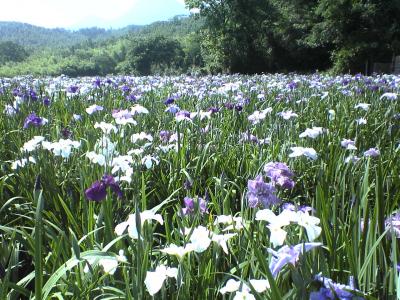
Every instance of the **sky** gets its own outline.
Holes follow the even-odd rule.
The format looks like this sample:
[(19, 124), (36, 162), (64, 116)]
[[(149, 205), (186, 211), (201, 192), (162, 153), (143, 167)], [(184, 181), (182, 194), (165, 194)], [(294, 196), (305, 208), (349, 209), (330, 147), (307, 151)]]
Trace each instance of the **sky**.
[(189, 13), (184, 4), (184, 0), (0, 0), (0, 21), (14, 21), (27, 23), (48, 28), (53, 28), (58, 27), (71, 29), (75, 29), (87, 27), (120, 28), (129, 25), (145, 25), (157, 21), (167, 20), (175, 16)]

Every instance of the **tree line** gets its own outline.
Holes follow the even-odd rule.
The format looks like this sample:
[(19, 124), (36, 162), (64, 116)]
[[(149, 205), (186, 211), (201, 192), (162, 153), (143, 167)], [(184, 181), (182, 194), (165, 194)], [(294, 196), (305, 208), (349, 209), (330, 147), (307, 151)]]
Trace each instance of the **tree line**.
[(205, 20), (205, 26), (202, 32), (202, 46), (206, 65), (210, 71), (239, 72), (244, 73), (284, 71), (311, 71), (317, 69), (329, 69), (335, 72), (356, 72), (365, 71), (370, 72), (372, 63), (378, 61), (391, 61), (394, 55), (400, 55), (400, 0), (235, 0), (186, 0), (188, 7), (199, 9), (201, 15)]
[[(200, 13), (186, 17), (178, 16), (167, 22), (159, 22), (133, 30), (120, 36), (112, 36), (106, 39), (87, 39), (73, 45), (38, 49), (28, 52), (26, 47), (8, 42), (0, 42), (0, 76), (21, 74), (86, 76), (113, 74), (134, 74), (138, 75), (194, 73), (251, 73), (274, 72), (309, 72), (328, 70), (335, 73), (360, 72), (371, 73), (373, 62), (391, 62), (395, 55), (400, 55), (400, 0), (395, 0), (195, 0), (186, 0), (187, 8), (196, 9)], [(81, 30), (80, 34), (102, 36), (100, 31)], [(10, 53), (18, 54), (17, 58), (10, 57)]]

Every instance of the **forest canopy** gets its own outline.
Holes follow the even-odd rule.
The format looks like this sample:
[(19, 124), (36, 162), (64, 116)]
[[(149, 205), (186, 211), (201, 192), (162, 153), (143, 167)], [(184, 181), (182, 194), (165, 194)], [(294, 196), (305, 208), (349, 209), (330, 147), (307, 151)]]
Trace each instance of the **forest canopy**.
[(301, 0), (186, 0), (187, 7), (197, 12), (189, 16), (178, 16), (166, 22), (157, 22), (147, 26), (130, 26), (120, 29), (85, 28), (74, 32), (63, 29), (48, 29), (21, 23), (0, 22), (0, 76), (11, 76), (23, 74), (85, 76), (129, 73), (137, 75), (195, 73), (227, 73), (310, 72), (327, 70), (336, 73), (371, 73), (373, 62), (391, 62), (396, 55), (400, 55), (400, 0), (340, 0), (336, 1), (324, 0), (305, 1)]

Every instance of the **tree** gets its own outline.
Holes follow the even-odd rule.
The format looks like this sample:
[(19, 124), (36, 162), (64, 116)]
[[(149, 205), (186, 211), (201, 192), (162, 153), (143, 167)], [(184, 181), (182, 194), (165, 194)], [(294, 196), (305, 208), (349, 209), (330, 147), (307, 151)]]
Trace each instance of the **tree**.
[(132, 40), (127, 54), (127, 58), (132, 71), (136, 72), (140, 75), (149, 75), (153, 73), (160, 73), (169, 72), (172, 70), (177, 70), (182, 67), (184, 58), (184, 53), (180, 44), (178, 41), (161, 36), (157, 37), (137, 39)]
[(316, 68), (326, 68), (328, 59), (327, 52), (324, 47), (313, 47), (303, 42), (309, 32), (313, 19), (313, 9), (316, 5), (316, 1), (294, 0), (227, 0), (223, 1), (217, 0), (187, 0), (186, 2), (189, 8), (199, 8), (201, 17), (205, 18), (206, 27), (203, 31), (202, 53), (208, 69), (212, 72), (224, 71), (246, 73), (301, 70), (310, 70)]
[(400, 51), (400, 23), (400, 0), (225, 0), (186, 0), (187, 8), (199, 8), (201, 17), (205, 18), (206, 27), (203, 31), (203, 39), (202, 46), (205, 63), (211, 71), (223, 71), (247, 73), (261, 72), (324, 69), (330, 67), (332, 62), (335, 72), (358, 72), (363, 70), (366, 63), (371, 66), (373, 61), (389, 60)]
[(0, 63), (3, 64), (7, 62), (18, 62), (22, 61), (29, 56), (28, 55), (28, 54), (23, 47), (15, 43), (10, 41), (5, 41), (7, 42), (0, 42)]
[(328, 46), (331, 50), (332, 59), (334, 63), (334, 70), (338, 72), (344, 72), (346, 71), (355, 72), (364, 71), (365, 65), (370, 66), (373, 61), (380, 60), (390, 60), (393, 55), (399, 52), (400, 30), (399, 16), (400, 14), (400, 1), (396, 0), (339, 0), (335, 1), (325, 0), (320, 0), (316, 8), (315, 13), (318, 19), (313, 26), (310, 34), (308, 38), (308, 44), (316, 46)]

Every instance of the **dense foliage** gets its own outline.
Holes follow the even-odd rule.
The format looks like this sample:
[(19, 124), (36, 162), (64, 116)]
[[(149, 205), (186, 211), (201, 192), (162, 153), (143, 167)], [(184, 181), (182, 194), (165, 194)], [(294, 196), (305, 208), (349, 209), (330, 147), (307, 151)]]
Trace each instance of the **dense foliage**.
[[(158, 22), (144, 27), (130, 26), (116, 30), (93, 28), (82, 29), (74, 32), (62, 29), (46, 29), (26, 24), (10, 23), (0, 23), (0, 41), (19, 43), (31, 55), (21, 62), (9, 61), (0, 63), (0, 76), (15, 76), (20, 74), (85, 76), (134, 73), (139, 75), (189, 73), (237, 73), (248, 74), (272, 72), (312, 72), (316, 70), (330, 70), (336, 73), (371, 73), (375, 62), (391, 63), (396, 55), (400, 55), (400, 0), (342, 0), (338, 1), (324, 0), (305, 1), (301, 0), (187, 0), (186, 5), (194, 12), (189, 16), (178, 16), (167, 22)], [(172, 48), (166, 52), (166, 47)]]
[(276, 75), (251, 76), (163, 77), (48, 78), (20, 77), (0, 80), (0, 139), (0, 295), (0, 299), (147, 299), (271, 299), (391, 299), (399, 296), (400, 180), (400, 103), (400, 76), (378, 76)]
[[(67, 42), (63, 41), (63, 34), (57, 35), (57, 30), (45, 29), (44, 37), (48, 36), (48, 44), (44, 47), (36, 47), (34, 42), (27, 42), (26, 48), (34, 48), (29, 52), (30, 56), (23, 61), (18, 63), (10, 62), (0, 64), (0, 74), (4, 76), (15, 76), (21, 74), (52, 75), (65, 74), (71, 76), (90, 76), (129, 72), (144, 75), (148, 74), (149, 70), (142, 65), (154, 65), (149, 72), (164, 73), (176, 73), (194, 69), (199, 70), (203, 65), (198, 38), (195, 34), (201, 27), (202, 21), (189, 18), (183, 18), (178, 16), (167, 22), (156, 22), (150, 25), (139, 28), (132, 26), (118, 30), (106, 31), (101, 35), (101, 29), (94, 28), (90, 29), (83, 29), (73, 33), (64, 31), (74, 37)], [(151, 43), (153, 47), (148, 49), (147, 54), (143, 52)], [(133, 57), (134, 51), (138, 51), (138, 57)], [(167, 50), (166, 46), (171, 46), (175, 49)], [(39, 31), (30, 36), (34, 36), (43, 32)], [(56, 38), (55, 46), (52, 42), (52, 38)], [(174, 55), (168, 54), (168, 51), (174, 52)], [(30, 35), (23, 31), (22, 35)], [(138, 64), (139, 60), (143, 63)]]
[(5, 41), (7, 42), (0, 42), (0, 64), (4, 64), (8, 62), (19, 62), (24, 60), (28, 55), (27, 51), (21, 46), (20, 45), (10, 41)]
[(400, 54), (400, 0), (359, 0), (355, 1), (345, 0), (334, 1), (328, 0), (316, 0), (312, 1), (292, 0), (187, 0), (186, 2), (191, 9), (200, 9), (200, 15), (206, 19), (206, 26), (203, 32), (207, 66), (212, 70), (248, 73), (267, 71), (283, 71), (324, 69), (332, 65), (337, 72), (363, 72), (367, 63), (367, 72), (371, 72), (371, 63), (378, 61), (390, 62), (394, 54)]
[(102, 28), (92, 27), (94, 28), (85, 28), (74, 31), (68, 30), (61, 28), (50, 29), (19, 22), (4, 22), (0, 21), (0, 42), (11, 41), (32, 50), (43, 48), (57, 48), (64, 47), (64, 48), (84, 42), (88, 40), (103, 40), (113, 37), (125, 35), (130, 31), (134, 31), (139, 29), (143, 26), (132, 25), (124, 28), (107, 30)]

